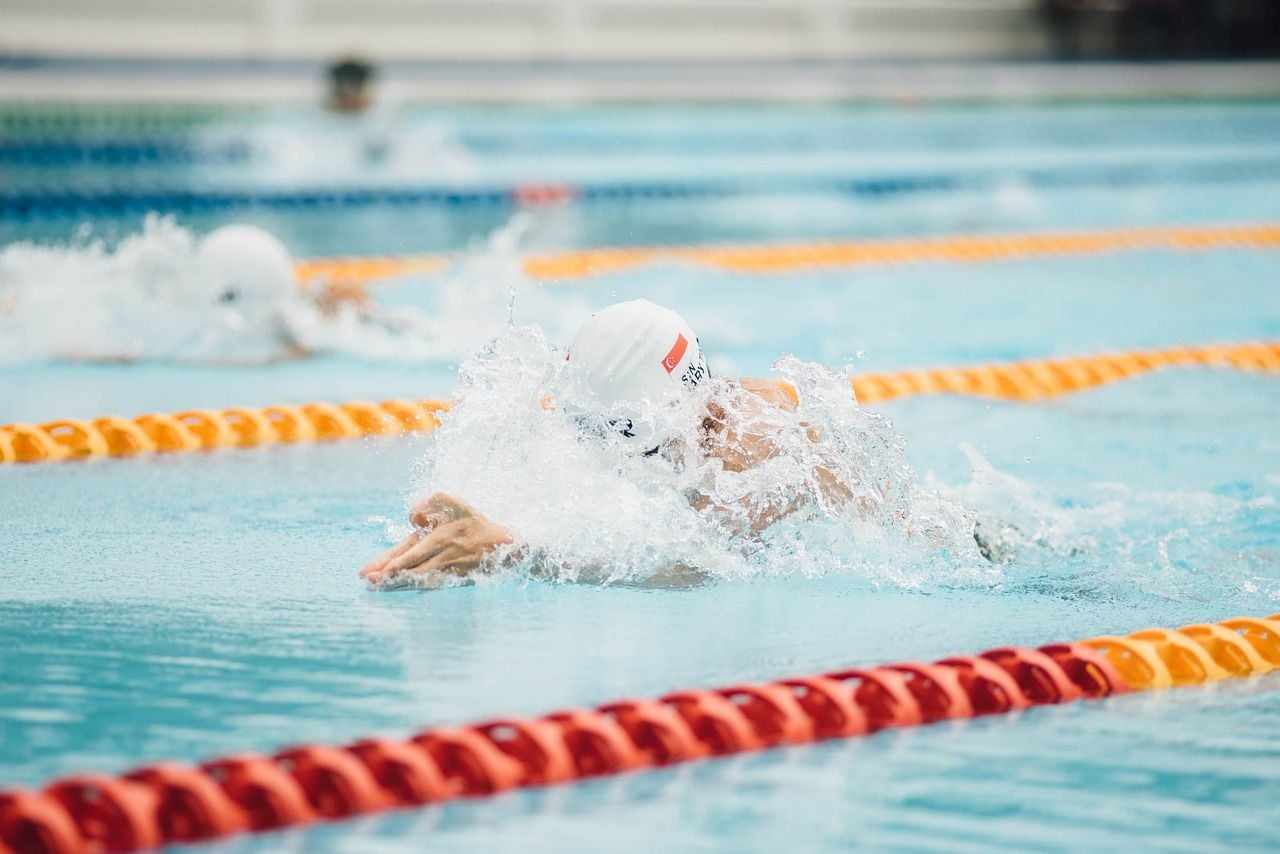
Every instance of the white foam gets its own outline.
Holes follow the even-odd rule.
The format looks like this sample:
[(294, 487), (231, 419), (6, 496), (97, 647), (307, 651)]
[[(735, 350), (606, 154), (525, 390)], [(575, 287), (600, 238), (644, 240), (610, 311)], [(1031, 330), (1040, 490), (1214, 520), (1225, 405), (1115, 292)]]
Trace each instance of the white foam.
[[(800, 391), (799, 409), (761, 412), (760, 399), (724, 380), (712, 380), (681, 404), (648, 413), (658, 434), (671, 437), (662, 455), (644, 456), (624, 436), (609, 430), (583, 430), (581, 416), (595, 407), (561, 350), (549, 344), (540, 328), (512, 326), (462, 366), (454, 407), (437, 431), (418, 477), (417, 499), (437, 491), (452, 493), (516, 532), (523, 557), (521, 571), (565, 581), (640, 583), (670, 578), (672, 568), (685, 567), (715, 578), (853, 573), (873, 582), (913, 587), (943, 578), (955, 584), (993, 584), (1001, 572), (980, 557), (972, 538), (973, 517), (944, 496), (920, 491), (903, 457), (903, 440), (884, 417), (852, 401), (847, 376), (788, 357), (774, 367)], [(749, 419), (778, 450), (765, 464), (736, 473), (698, 451), (707, 404), (712, 399), (735, 419)], [(797, 501), (801, 509), (757, 536), (750, 521), (762, 508)], [(851, 502), (829, 501), (814, 472), (820, 466), (828, 469), (853, 492)], [(698, 512), (690, 505), (693, 494), (709, 497), (716, 509)]]
[(587, 302), (570, 289), (554, 294), (523, 276), (519, 252), (530, 222), (521, 216), (459, 261), (443, 279), (403, 287), (430, 287), (429, 307), (378, 304), (394, 285), (371, 285), (372, 306), (342, 305), (335, 311), (325, 311), (302, 290), (255, 299), (225, 300), (227, 289), (209, 265), (200, 263), (196, 236), (167, 217), (148, 216), (141, 231), (112, 247), (99, 240), (81, 240), (57, 247), (18, 242), (0, 250), (0, 363), (64, 359), (119, 360), (172, 360), (223, 363), (257, 363), (292, 356), (299, 349), (311, 355), (338, 355), (370, 360), (456, 363), (474, 351), (477, 343), (499, 333), (513, 318), (513, 294), (519, 289), (521, 316), (563, 333), (589, 314)]

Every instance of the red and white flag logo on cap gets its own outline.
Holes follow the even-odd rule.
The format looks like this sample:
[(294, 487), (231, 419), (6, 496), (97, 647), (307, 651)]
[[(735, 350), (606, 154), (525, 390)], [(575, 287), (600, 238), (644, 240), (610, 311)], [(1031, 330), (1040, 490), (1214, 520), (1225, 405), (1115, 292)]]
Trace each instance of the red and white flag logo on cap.
[(687, 340), (682, 334), (678, 334), (674, 344), (661, 363), (668, 374), (672, 373), (684, 356), (686, 352), (688, 344)]

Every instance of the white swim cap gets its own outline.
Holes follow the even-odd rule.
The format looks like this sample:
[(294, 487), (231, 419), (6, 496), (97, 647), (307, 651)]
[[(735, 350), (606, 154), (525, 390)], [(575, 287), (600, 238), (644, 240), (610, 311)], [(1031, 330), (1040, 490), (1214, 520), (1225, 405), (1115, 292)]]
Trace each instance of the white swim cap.
[(587, 387), (599, 402), (625, 419), (634, 418), (637, 423), (633, 431), (629, 423), (619, 431), (651, 442), (655, 438), (650, 431), (640, 429), (640, 421), (651, 423), (652, 408), (679, 398), (683, 392), (704, 380), (709, 374), (697, 336), (687, 322), (676, 312), (642, 299), (612, 305), (595, 314), (580, 328), (566, 357), (585, 380)]
[(292, 259), (288, 250), (280, 240), (265, 230), (251, 225), (236, 224), (218, 228), (202, 240), (197, 251), (197, 261), (215, 289), (215, 299), (234, 307), (250, 304), (273, 303), (296, 292), (296, 281)]

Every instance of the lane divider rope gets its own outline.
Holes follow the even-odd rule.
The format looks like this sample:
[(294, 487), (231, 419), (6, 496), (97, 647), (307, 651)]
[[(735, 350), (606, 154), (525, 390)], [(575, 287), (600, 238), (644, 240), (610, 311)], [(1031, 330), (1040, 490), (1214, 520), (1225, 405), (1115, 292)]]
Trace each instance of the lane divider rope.
[[(439, 414), (450, 408), (447, 401), (394, 399), (377, 402), (360, 401), (185, 410), (174, 413), (150, 413), (131, 418), (59, 419), (39, 424), (23, 422), (0, 425), (0, 464), (68, 461), (95, 458), (330, 441), (376, 435), (429, 432), (439, 425)], [(1209, 366), (1256, 372), (1280, 373), (1280, 342), (1184, 347), (1070, 358), (1032, 360), (965, 367), (853, 375), (849, 383), (859, 403), (874, 404), (914, 395), (954, 394), (1023, 402), (1042, 401), (1123, 380), (1168, 366)]]
[(439, 425), (438, 413), (447, 410), (448, 402), (433, 400), (414, 401), (397, 399), (378, 402), (317, 403), (185, 410), (174, 413), (152, 413), (129, 418), (111, 416), (89, 420), (61, 419), (40, 424), (20, 423), (0, 425), (0, 462), (51, 462), (107, 456), (125, 457), (143, 454), (189, 452), (222, 448), (333, 441), (375, 435), (429, 432)]
[(341, 185), (271, 189), (243, 187), (212, 188), (168, 181), (149, 184), (136, 178), (103, 185), (30, 186), (0, 189), (0, 215), (19, 219), (113, 216), (150, 212), (191, 214), (232, 209), (319, 209), (391, 206), (497, 207), (504, 210), (516, 205), (571, 201), (588, 204), (722, 199), (772, 195), (821, 195), (870, 199), (894, 198), (909, 194), (993, 191), (1011, 182), (1050, 190), (1071, 187), (1128, 187), (1267, 182), (1280, 179), (1280, 157), (1251, 156), (1165, 165), (1138, 160), (1125, 163), (1073, 164), (1059, 166), (962, 169), (956, 172), (867, 175), (832, 174), (818, 175), (763, 174), (747, 177), (544, 184), (347, 186)]
[[(201, 127), (215, 116), (157, 117), (145, 122), (104, 115), (20, 116), (0, 107), (0, 140), (0, 163), (36, 167), (89, 163), (109, 165), (219, 163), (278, 159), (281, 155), (240, 121), (241, 134), (226, 134), (227, 117), (220, 120), (224, 127), (213, 142), (200, 136)], [(700, 127), (695, 129), (621, 129), (528, 126), (518, 129), (453, 128), (451, 137), (464, 151), (481, 156), (508, 155), (591, 154), (611, 149), (637, 153), (683, 155), (688, 153), (734, 155), (783, 152), (789, 155), (893, 150), (901, 142), (884, 138), (870, 140), (858, 137), (855, 121), (815, 126)], [(1219, 141), (1221, 129), (1212, 122), (1161, 128), (1165, 135), (1176, 134), (1179, 144), (1198, 147)], [(1238, 116), (1232, 120), (1233, 143), (1268, 144), (1277, 129), (1274, 119), (1241, 122)], [(1132, 143), (1131, 132), (1120, 128), (1099, 128), (1091, 139), (1091, 145)], [(1057, 145), (1061, 142), (1049, 136), (1039, 140)]]
[[(1087, 232), (958, 236), (878, 241), (854, 241), (753, 246), (674, 246), (606, 248), (532, 255), (521, 262), (526, 276), (543, 281), (571, 280), (619, 272), (661, 262), (686, 262), (735, 273), (766, 274), (815, 269), (928, 262), (977, 263), (1046, 256), (1068, 256), (1155, 249), (1198, 251), (1229, 248), (1280, 249), (1280, 224), (1137, 228)], [(353, 258), (317, 258), (301, 261), (296, 267), (299, 280), (362, 281), (443, 270), (455, 256), (442, 254)]]
[(851, 381), (857, 401), (866, 405), (910, 396), (932, 394), (957, 394), (1024, 402), (1041, 401), (1098, 387), (1167, 367), (1188, 366), (1216, 367), (1251, 372), (1280, 373), (1280, 342), (1253, 342), (1231, 345), (1189, 346), (1100, 355), (1029, 360), (975, 366), (854, 375)]
[(971, 656), (951, 656), (932, 663), (908, 662), (700, 690), (675, 691), (654, 699), (625, 699), (590, 708), (558, 711), (537, 718), (499, 717), (470, 725), (430, 728), (403, 740), (365, 739), (344, 746), (300, 745), (268, 757), (244, 752), (192, 766), (168, 762), (144, 766), (121, 775), (77, 774), (55, 780), (38, 791), (0, 790), (0, 850), (23, 854), (79, 854), (134, 851), (281, 829), (463, 798), (485, 797), (518, 788), (543, 786), (711, 758), (986, 715), (1022, 712), (1030, 707), (1259, 676), (1280, 668), (1280, 613), (1267, 618), (1242, 617), (1172, 629), (1153, 629), (1031, 648), (1006, 646)]

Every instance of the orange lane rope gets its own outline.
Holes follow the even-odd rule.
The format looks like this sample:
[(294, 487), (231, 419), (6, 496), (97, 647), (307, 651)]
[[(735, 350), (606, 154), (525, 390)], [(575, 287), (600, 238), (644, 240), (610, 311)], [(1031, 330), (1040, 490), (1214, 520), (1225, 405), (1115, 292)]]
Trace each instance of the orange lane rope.
[(952, 656), (933, 663), (908, 662), (713, 688), (675, 691), (654, 699), (629, 699), (532, 718), (498, 717), (470, 725), (430, 728), (403, 740), (367, 739), (341, 746), (299, 745), (269, 757), (243, 752), (192, 766), (175, 763), (152, 764), (121, 775), (80, 774), (55, 780), (39, 791), (0, 790), (0, 850), (17, 854), (79, 854), (134, 851), (275, 830), (529, 787), (537, 787), (711, 758), (986, 715), (1016, 713), (1037, 706), (1264, 675), (1280, 667), (1280, 613), (1267, 618), (1239, 618), (1031, 648), (1006, 646), (971, 656)]
[(304, 284), (319, 280), (334, 283), (357, 283), (413, 274), (433, 274), (447, 268), (450, 262), (447, 255), (416, 255), (415, 256), (383, 257), (321, 258), (302, 260), (295, 264), (295, 272), (298, 280)]
[[(1227, 248), (1251, 248), (1270, 249), (1280, 247), (1280, 224), (1137, 228), (1092, 232), (958, 236), (916, 239), (751, 246), (684, 246), (607, 248), (532, 255), (523, 260), (524, 273), (537, 280), (567, 280), (618, 272), (651, 263), (674, 261), (693, 263), (731, 272), (765, 274), (826, 268), (929, 262), (973, 263), (1041, 256), (1066, 256), (1149, 249), (1199, 251)], [(318, 258), (298, 263), (299, 280), (364, 281), (420, 273), (436, 273), (449, 266), (451, 255), (419, 255), (402, 257)]]
[(121, 457), (152, 453), (190, 452), (217, 448), (332, 441), (367, 436), (432, 431), (439, 423), (437, 414), (449, 408), (445, 401), (388, 400), (376, 403), (361, 401), (215, 409), (193, 409), (172, 413), (149, 413), (132, 418), (104, 417), (90, 420), (62, 419), (39, 424), (17, 423), (0, 426), (0, 462), (48, 462), (106, 456)]
[(1044, 400), (1097, 387), (1165, 367), (1184, 366), (1208, 366), (1255, 372), (1280, 373), (1280, 342), (1254, 342), (1231, 345), (1192, 346), (1077, 357), (1031, 360), (966, 367), (854, 375), (851, 381), (857, 400), (862, 403), (877, 403), (908, 396), (926, 394), (960, 394), (1024, 402)]
[[(449, 403), (437, 400), (390, 400), (374, 403), (363, 401), (188, 410), (170, 414), (154, 413), (131, 418), (61, 419), (39, 424), (22, 422), (0, 425), (0, 463), (51, 462), (108, 456), (121, 457), (157, 452), (162, 453), (311, 442), (434, 430)], [(1023, 402), (1035, 402), (1093, 388), (1162, 368), (1176, 366), (1213, 366), (1245, 371), (1280, 373), (1280, 342), (1251, 343), (1177, 348), (1069, 358), (1033, 360), (965, 367), (854, 375), (850, 381), (856, 400), (867, 405), (920, 394), (960, 394)]]

